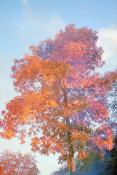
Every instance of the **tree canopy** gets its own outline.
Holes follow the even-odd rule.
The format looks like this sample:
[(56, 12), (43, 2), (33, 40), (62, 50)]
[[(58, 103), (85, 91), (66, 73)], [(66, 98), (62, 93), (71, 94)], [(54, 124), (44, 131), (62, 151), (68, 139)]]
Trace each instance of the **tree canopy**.
[(3, 175), (23, 175), (21, 174), (29, 175), (38, 175), (39, 173), (39, 171), (36, 164), (34, 159), (31, 155), (25, 154), (24, 155), (20, 153), (15, 153), (7, 151), (0, 153), (0, 174)]
[(26, 55), (21, 59), (15, 61), (12, 70), (12, 76), (14, 80), (14, 86), (18, 93), (19, 94), (6, 104), (6, 109), (3, 113), (4, 118), (2, 124), (4, 130), (2, 134), (3, 138), (11, 138), (18, 135), (23, 141), (27, 133), (30, 136), (32, 141), (32, 151), (38, 151), (42, 154), (56, 153), (60, 153), (60, 162), (66, 161), (70, 170), (75, 172), (74, 157), (77, 156), (81, 160), (87, 157), (90, 151), (99, 152), (102, 154), (105, 149), (112, 149), (113, 143), (113, 133), (111, 128), (108, 123), (109, 113), (107, 105), (107, 93), (112, 90), (112, 85), (117, 79), (117, 71), (109, 72), (102, 76), (97, 70), (98, 67), (102, 67), (104, 63), (102, 56), (103, 52), (102, 48), (97, 46), (98, 35), (97, 32), (87, 28), (77, 28), (73, 25), (67, 25), (64, 31), (61, 31), (56, 35), (54, 39), (49, 39), (42, 42), (37, 46), (31, 46), (32, 54)]

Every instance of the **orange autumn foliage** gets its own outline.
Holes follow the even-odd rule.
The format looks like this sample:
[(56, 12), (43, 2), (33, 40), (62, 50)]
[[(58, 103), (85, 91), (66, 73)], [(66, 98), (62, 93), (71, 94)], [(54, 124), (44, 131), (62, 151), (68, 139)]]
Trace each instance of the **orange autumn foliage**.
[[(60, 161), (67, 161), (70, 169), (74, 171), (74, 165), (73, 161), (76, 152), (78, 155), (78, 159), (84, 159), (92, 149), (93, 150), (100, 149), (101, 152), (104, 149), (112, 149), (112, 130), (108, 125), (107, 121), (109, 116), (109, 112), (107, 106), (107, 93), (111, 90), (113, 82), (117, 80), (117, 72), (108, 73), (103, 76), (99, 73), (96, 72), (96, 68), (101, 67), (104, 63), (102, 59), (102, 48), (97, 47), (96, 43), (98, 38), (97, 34), (95, 31), (86, 28), (78, 29), (71, 25), (66, 27), (64, 31), (59, 32), (53, 40), (50, 39), (42, 42), (37, 47), (32, 45), (32, 55), (25, 55), (23, 59), (16, 60), (12, 69), (12, 76), (14, 80), (14, 85), (19, 94), (19, 95), (6, 104), (6, 110), (4, 114), (3, 127), (4, 128), (3, 137), (5, 137), (6, 131), (11, 130), (22, 139), (26, 132), (32, 139), (32, 151), (38, 151), (42, 154), (56, 153), (60, 153)], [(106, 131), (104, 126), (100, 131), (103, 122), (106, 126)], [(29, 130), (25, 129), (24, 125), (28, 125)]]

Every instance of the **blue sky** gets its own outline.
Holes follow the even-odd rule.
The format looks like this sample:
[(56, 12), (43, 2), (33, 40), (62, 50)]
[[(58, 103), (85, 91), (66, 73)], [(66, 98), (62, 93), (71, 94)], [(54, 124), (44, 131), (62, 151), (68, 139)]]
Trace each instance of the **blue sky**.
[[(73, 23), (78, 27), (82, 27), (86, 26), (95, 30), (99, 31), (99, 40), (98, 44), (104, 48), (104, 52), (103, 59), (107, 62), (102, 71), (111, 70), (117, 68), (117, 52), (116, 54), (117, 46), (117, 0), (0, 0), (0, 63), (0, 109), (2, 109), (7, 101), (13, 97), (16, 93), (13, 88), (12, 81), (10, 77), (11, 71), (10, 69), (14, 59), (23, 57), (24, 54), (29, 52), (29, 46), (33, 44), (38, 44), (40, 41), (49, 37), (53, 37), (57, 31), (64, 28), (64, 26), (68, 24)], [(57, 168), (57, 163), (54, 157), (45, 158), (40, 156), (38, 158), (40, 161), (39, 166), (42, 171), (42, 175), (47, 175), (53, 170)], [(29, 145), (23, 146), (17, 145), (16, 141), (14, 140), (10, 142), (2, 140), (0, 143), (1, 150), (7, 148), (11, 149), (24, 151), (29, 150)], [(46, 164), (46, 169), (44, 168)], [(14, 147), (12, 146), (14, 143)]]
[[(61, 28), (63, 28), (65, 24), (73, 23), (79, 27), (86, 26), (95, 29), (115, 27), (117, 23), (117, 0), (60, 0), (21, 0), (0, 0), (0, 25), (1, 23), (0, 31), (1, 29), (0, 36), (1, 40), (0, 44), (0, 48), (2, 51), (1, 55), (6, 56), (10, 59), (10, 57), (20, 57), (22, 53), (26, 52), (29, 45), (33, 43), (37, 43), (41, 40), (54, 34)], [(5, 51), (7, 46), (7, 52)]]

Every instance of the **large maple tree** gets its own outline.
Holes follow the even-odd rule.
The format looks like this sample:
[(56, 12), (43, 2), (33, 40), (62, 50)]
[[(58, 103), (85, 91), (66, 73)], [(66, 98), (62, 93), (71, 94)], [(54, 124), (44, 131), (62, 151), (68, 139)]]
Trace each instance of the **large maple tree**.
[(98, 37), (97, 32), (87, 28), (77, 28), (73, 25), (67, 25), (64, 31), (60, 31), (55, 37), (54, 39), (49, 39), (42, 42), (37, 46), (31, 46), (32, 54), (26, 55), (21, 60), (16, 60), (12, 69), (12, 76), (14, 80), (14, 85), (19, 94), (6, 105), (6, 111), (3, 112), (4, 118), (2, 123), (4, 130), (2, 136), (6, 138), (10, 138), (14, 136), (19, 136), (23, 141), (27, 133), (30, 136), (32, 141), (32, 147), (33, 151), (38, 151), (42, 154), (59, 153), (60, 157), (60, 161), (66, 161), (71, 172), (75, 171), (74, 158), (76, 156), (81, 160), (87, 157), (89, 152), (92, 151), (103, 153), (104, 149), (112, 149), (113, 142), (112, 141), (112, 130), (107, 121), (109, 116), (109, 112), (107, 106), (107, 94), (112, 88), (112, 83), (117, 80), (117, 75), (116, 71), (102, 75), (97, 71), (97, 67), (102, 67), (104, 63), (102, 57), (103, 52), (102, 48), (97, 46)]

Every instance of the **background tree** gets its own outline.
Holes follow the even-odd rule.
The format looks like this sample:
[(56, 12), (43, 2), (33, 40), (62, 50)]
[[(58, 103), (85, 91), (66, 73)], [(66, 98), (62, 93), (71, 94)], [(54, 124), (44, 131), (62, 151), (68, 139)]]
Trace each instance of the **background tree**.
[(104, 160), (103, 163), (104, 164), (103, 175), (111, 175), (109, 174), (114, 175), (116, 175), (117, 173), (117, 167), (116, 169), (117, 163), (117, 135), (114, 140), (114, 146), (112, 150), (106, 152), (106, 155)]
[(38, 175), (39, 173), (39, 171), (35, 162), (34, 158), (30, 155), (26, 154), (22, 155), (21, 153), (14, 153), (7, 151), (0, 153), (0, 175), (23, 175), (21, 174), (30, 175)]
[(117, 81), (114, 81), (114, 83), (112, 83), (112, 89), (108, 94), (108, 106), (110, 113), (109, 121), (108, 121), (111, 125), (114, 131), (116, 137), (117, 133)]
[[(53, 40), (49, 39), (40, 43), (37, 47), (33, 46), (31, 47), (32, 51), (32, 55), (25, 55), (24, 59), (16, 60), (12, 68), (15, 88), (18, 92), (18, 96), (11, 100), (6, 106), (6, 111), (3, 112), (4, 117), (3, 124), (4, 131), (1, 135), (5, 138), (10, 138), (17, 135), (24, 141), (26, 134), (30, 135), (32, 140), (32, 147), (33, 151), (38, 151), (42, 154), (56, 153), (60, 154), (59, 162), (66, 161), (71, 173), (75, 171), (75, 164), (74, 159), (76, 155), (79, 160), (85, 159), (88, 155), (90, 151), (99, 152), (103, 154), (104, 149), (112, 149), (113, 142), (113, 135), (111, 127), (109, 125), (108, 120), (109, 114), (107, 106), (107, 94), (112, 88), (112, 84), (117, 78), (117, 73), (115, 72), (105, 74), (104, 76), (97, 73), (97, 68), (102, 66), (104, 63), (102, 59), (102, 48), (97, 47), (97, 32), (87, 28), (76, 29), (74, 25), (70, 25), (65, 28), (65, 31), (60, 31)], [(28, 125), (28, 127), (24, 126)]]
[(56, 171), (51, 174), (52, 175), (68, 175), (68, 169), (65, 167), (60, 167), (62, 168), (58, 168), (60, 169)]

